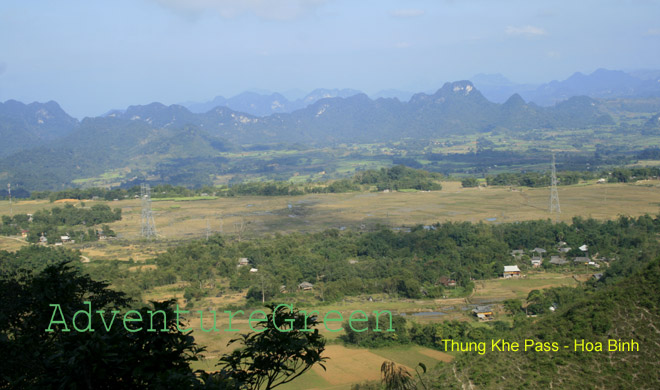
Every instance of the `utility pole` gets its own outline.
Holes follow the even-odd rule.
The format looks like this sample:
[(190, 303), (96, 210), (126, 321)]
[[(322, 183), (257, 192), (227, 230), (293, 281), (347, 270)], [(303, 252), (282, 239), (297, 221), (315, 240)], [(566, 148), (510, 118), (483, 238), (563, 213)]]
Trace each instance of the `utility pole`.
[(556, 212), (557, 216), (561, 213), (560, 205), (559, 200), (557, 188), (557, 181), (555, 161), (555, 155), (554, 152), (552, 155), (551, 178), (550, 205), (549, 206), (550, 215)]
[(209, 240), (210, 230), (208, 218), (206, 218), (206, 241), (208, 241)]
[(141, 185), (141, 194), (142, 208), (141, 223), (142, 221), (141, 233), (142, 237), (149, 238), (155, 238), (157, 234), (154, 220), (153, 215), (151, 208), (150, 187), (146, 182)]
[(265, 292), (264, 281), (264, 277), (262, 273), (261, 276), (261, 285), (262, 299), (262, 303), (265, 303)]

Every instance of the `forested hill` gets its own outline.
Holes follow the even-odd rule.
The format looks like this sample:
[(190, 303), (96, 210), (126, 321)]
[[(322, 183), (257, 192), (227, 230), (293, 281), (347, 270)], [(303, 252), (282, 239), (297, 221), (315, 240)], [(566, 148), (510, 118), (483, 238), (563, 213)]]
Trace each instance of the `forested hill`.
[(0, 102), (0, 157), (5, 156), (23, 149), (28, 149), (65, 135), (73, 131), (78, 126), (78, 121), (70, 116), (55, 102), (24, 104), (14, 100), (9, 100), (4, 103)]
[[(539, 317), (528, 325), (516, 328), (503, 336), (503, 340), (523, 342), (525, 338), (543, 342), (557, 342), (561, 346), (557, 352), (491, 352), (487, 347), (485, 355), (469, 352), (460, 354), (453, 364), (443, 367), (434, 380), (444, 388), (451, 389), (471, 388), (478, 389), (511, 389), (522, 388), (543, 389), (554, 388), (571, 389), (604, 388), (613, 389), (660, 388), (660, 300), (660, 259), (656, 259), (635, 274), (590, 295), (586, 292), (587, 296), (556, 313)], [(637, 352), (608, 352), (607, 339), (627, 341), (634, 340), (640, 345)], [(575, 339), (603, 343), (603, 352), (574, 351)]]
[[(215, 157), (217, 153), (229, 150), (231, 146), (224, 140), (214, 137), (194, 126), (180, 126), (164, 128), (155, 128), (142, 121), (128, 121), (116, 118), (85, 118), (74, 132), (63, 138), (31, 150), (21, 152), (0, 161), (0, 171), (11, 171), (13, 182), (24, 188), (37, 189), (41, 188), (60, 189), (70, 187), (72, 180), (101, 174), (112, 169), (128, 169), (138, 167), (147, 169), (163, 162), (179, 159)], [(195, 178), (191, 177), (187, 184), (194, 183)]]

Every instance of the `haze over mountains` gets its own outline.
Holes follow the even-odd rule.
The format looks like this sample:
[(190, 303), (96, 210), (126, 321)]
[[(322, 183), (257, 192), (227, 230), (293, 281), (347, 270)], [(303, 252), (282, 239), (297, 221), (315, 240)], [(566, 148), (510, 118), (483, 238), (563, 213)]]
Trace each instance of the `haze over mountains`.
[[(599, 69), (588, 75), (577, 72), (564, 81), (553, 81), (540, 85), (515, 83), (500, 74), (479, 74), (469, 78), (474, 85), (488, 100), (498, 103), (503, 103), (514, 94), (519, 94), (525, 101), (535, 103), (542, 106), (549, 106), (574, 96), (584, 95), (589, 97), (610, 99), (614, 98), (647, 97), (660, 97), (660, 71), (652, 70), (627, 73), (615, 70)], [(203, 113), (219, 106), (227, 107), (233, 110), (257, 116), (266, 116), (278, 113), (289, 113), (306, 107), (323, 98), (338, 97), (347, 98), (363, 92), (352, 89), (316, 89), (302, 98), (291, 101), (279, 93), (267, 93), (245, 92), (230, 98), (219, 96), (207, 102), (187, 103), (182, 104), (194, 113)], [(387, 89), (368, 96), (374, 100), (381, 98), (395, 98), (406, 103), (415, 93), (393, 89)]]
[[(159, 103), (131, 106), (122, 111), (113, 111), (102, 117), (87, 118), (79, 121), (65, 113), (56, 102), (25, 104), (11, 100), (0, 104), (0, 180), (13, 182), (30, 181), (30, 190), (68, 187), (77, 179), (83, 179), (118, 170), (127, 178), (136, 166), (144, 173), (159, 171), (161, 176), (174, 180), (173, 175), (184, 175), (184, 167), (203, 163), (207, 172), (227, 160), (218, 153), (230, 151), (239, 151), (247, 145), (292, 144), (298, 143), (321, 146), (355, 143), (389, 142), (404, 139), (436, 139), (451, 135), (461, 135), (495, 131), (514, 132), (550, 129), (575, 129), (613, 124), (613, 120), (599, 101), (587, 96), (572, 96), (547, 108), (527, 101), (518, 93), (511, 95), (502, 103), (490, 102), (471, 81), (459, 81), (446, 84), (434, 93), (416, 93), (407, 102), (394, 98), (372, 98), (353, 90), (318, 90), (292, 103), (276, 93), (268, 96), (248, 93), (229, 99), (219, 98), (215, 101), (263, 113), (273, 110), (282, 111), (266, 115), (254, 115), (220, 105), (204, 112), (195, 112), (181, 105), (164, 105)], [(641, 83), (639, 78), (620, 72), (598, 71), (588, 76), (574, 76), (563, 82), (548, 84), (536, 91), (551, 91), (547, 96), (566, 96), (573, 91), (610, 97), (627, 96), (660, 96), (657, 80), (650, 78)], [(655, 128), (659, 121), (651, 119), (647, 126)], [(507, 82), (503, 78), (491, 79), (503, 84)], [(198, 104), (196, 110), (201, 111), (204, 107)], [(305, 107), (291, 111), (296, 105)]]
[(4, 103), (0, 103), (0, 147), (0, 156), (7, 155), (17, 151), (36, 146), (65, 135), (78, 125), (78, 121), (64, 112), (56, 102), (24, 104), (14, 100), (9, 100)]
[(356, 94), (349, 97), (309, 98), (313, 103), (290, 113), (280, 113), (259, 117), (219, 106), (202, 113), (195, 113), (180, 105), (166, 106), (157, 102), (146, 105), (129, 106), (125, 111), (115, 111), (103, 117), (87, 118), (80, 122), (69, 116), (54, 102), (25, 104), (10, 100), (1, 106), (3, 129), (17, 141), (4, 144), (0, 151), (3, 155), (41, 145), (49, 140), (49, 147), (64, 142), (74, 146), (91, 131), (101, 131), (109, 126), (121, 132), (119, 123), (139, 122), (152, 129), (174, 129), (193, 126), (214, 137), (219, 137), (236, 144), (269, 143), (273, 142), (321, 144), (339, 142), (366, 142), (395, 140), (402, 138), (432, 138), (447, 134), (487, 131), (497, 128), (513, 130), (570, 126), (576, 127), (611, 123), (611, 118), (599, 111), (597, 101), (587, 97), (574, 97), (550, 107), (541, 107), (524, 101), (519, 94), (514, 94), (503, 104), (494, 103), (485, 98), (469, 80), (446, 84), (433, 94), (417, 93), (406, 103), (394, 98), (381, 98), (374, 100), (363, 94)]
[(577, 72), (564, 81), (552, 81), (543, 85), (519, 84), (512, 82), (500, 74), (489, 75), (479, 74), (471, 79), (487, 98), (495, 102), (503, 102), (514, 93), (520, 94), (526, 101), (530, 101), (543, 106), (551, 105), (577, 95), (583, 95), (595, 98), (611, 99), (616, 98), (637, 98), (656, 97), (660, 96), (660, 71), (655, 70), (626, 73), (626, 72), (614, 70), (599, 69), (588, 75)]
[(267, 116), (276, 113), (289, 113), (306, 107), (321, 99), (335, 97), (346, 98), (361, 93), (360, 91), (352, 89), (316, 89), (302, 98), (291, 101), (279, 93), (274, 93), (267, 95), (261, 94), (254, 92), (244, 92), (228, 99), (221, 96), (216, 96), (212, 101), (201, 103), (188, 103), (184, 105), (193, 113), (204, 113), (220, 106), (229, 108), (235, 111), (247, 113), (257, 116)]

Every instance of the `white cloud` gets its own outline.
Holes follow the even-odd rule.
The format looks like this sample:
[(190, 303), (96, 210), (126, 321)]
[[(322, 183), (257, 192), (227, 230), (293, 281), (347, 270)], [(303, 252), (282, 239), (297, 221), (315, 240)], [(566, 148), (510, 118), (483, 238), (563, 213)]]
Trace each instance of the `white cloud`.
[(535, 36), (547, 35), (547, 32), (541, 28), (529, 25), (523, 26), (518, 27), (514, 26), (507, 26), (505, 30), (506, 34), (511, 35)]
[(648, 29), (644, 35), (649, 36), (659, 36), (660, 34), (660, 28), (650, 28), (652, 29)]
[(412, 18), (421, 16), (425, 14), (425, 11), (420, 9), (398, 9), (390, 12), (390, 15), (394, 17), (401, 18)]
[(265, 20), (290, 20), (295, 19), (313, 10), (328, 0), (151, 0), (166, 8), (172, 9), (177, 12), (181, 12), (189, 16), (196, 16), (208, 12), (216, 13), (224, 18), (233, 18), (247, 14), (251, 14)]

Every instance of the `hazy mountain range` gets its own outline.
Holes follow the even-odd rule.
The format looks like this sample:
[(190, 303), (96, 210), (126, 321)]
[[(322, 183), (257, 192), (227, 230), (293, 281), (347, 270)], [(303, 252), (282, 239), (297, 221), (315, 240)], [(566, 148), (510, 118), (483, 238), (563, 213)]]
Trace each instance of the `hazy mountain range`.
[(494, 74), (490, 75), (480, 74), (471, 78), (477, 88), (490, 100), (497, 102), (503, 102), (514, 93), (518, 93), (526, 100), (545, 106), (551, 105), (577, 95), (583, 95), (595, 98), (611, 99), (618, 98), (637, 98), (660, 97), (660, 71), (654, 70), (632, 72), (628, 73), (614, 70), (599, 69), (588, 75), (577, 72), (564, 81), (553, 81), (540, 85), (513, 83), (500, 74)]
[(361, 93), (360, 91), (351, 89), (316, 89), (302, 98), (291, 101), (279, 93), (274, 93), (266, 95), (253, 92), (245, 92), (230, 98), (225, 98), (221, 96), (216, 97), (210, 101), (201, 103), (188, 103), (184, 104), (192, 113), (204, 113), (220, 106), (229, 108), (235, 111), (247, 113), (257, 116), (266, 116), (277, 113), (289, 113), (306, 107), (321, 99), (336, 97), (346, 98)]
[(78, 125), (78, 121), (70, 116), (55, 102), (24, 104), (14, 100), (9, 100), (4, 103), (0, 102), (0, 148), (0, 156), (7, 155), (17, 151), (40, 145), (49, 141), (65, 135)]
[[(488, 100), (498, 103), (503, 103), (514, 94), (519, 94), (526, 102), (532, 102), (542, 106), (549, 106), (574, 96), (582, 95), (594, 98), (603, 98), (607, 99), (620, 98), (660, 97), (660, 71), (652, 70), (626, 73), (622, 71), (599, 69), (588, 75), (577, 72), (564, 81), (554, 81), (544, 84), (525, 84), (515, 83), (500, 74), (478, 74), (469, 79)], [(233, 110), (257, 116), (266, 116), (278, 113), (289, 113), (306, 107), (323, 98), (340, 97), (347, 98), (363, 92), (352, 89), (316, 89), (302, 98), (289, 100), (281, 93), (267, 93), (245, 92), (230, 98), (219, 96), (207, 102), (192, 102), (180, 104), (195, 113), (203, 113), (219, 106), (227, 107)], [(387, 89), (368, 96), (374, 100), (381, 98), (395, 98), (406, 103), (415, 93), (394, 89)]]
[[(60, 188), (72, 185), (72, 180), (89, 178), (120, 169), (120, 177), (129, 177), (131, 169), (139, 167), (142, 173), (158, 170), (160, 177), (174, 178), (179, 175), (178, 182), (193, 183), (194, 177), (185, 177), (187, 166), (203, 164), (207, 173), (227, 160), (219, 152), (239, 151), (247, 145), (288, 144), (329, 145), (354, 142), (363, 143), (394, 141), (402, 139), (436, 139), (453, 134), (466, 134), (497, 130), (506, 132), (585, 127), (612, 124), (613, 120), (603, 109), (602, 102), (586, 96), (575, 96), (548, 107), (526, 102), (520, 94), (513, 94), (502, 103), (491, 102), (469, 81), (447, 83), (434, 93), (417, 93), (406, 102), (396, 98), (371, 98), (351, 90), (322, 90), (304, 97), (312, 103), (294, 111), (258, 116), (219, 106), (198, 114), (181, 105), (166, 106), (160, 103), (131, 106), (124, 110), (111, 112), (104, 116), (77, 120), (68, 115), (54, 102), (25, 104), (11, 100), (0, 105), (0, 181), (23, 182), (26, 189)], [(585, 88), (593, 85), (579, 77), (573, 77), (553, 91), (569, 91), (566, 85), (580, 81)], [(660, 124), (655, 116), (646, 126), (655, 128)], [(640, 93), (652, 93), (654, 88), (639, 88)], [(585, 78), (603, 77), (597, 72)], [(622, 84), (632, 79), (624, 74)], [(343, 95), (336, 97), (322, 97), (328, 94)], [(594, 86), (590, 91), (600, 90)]]

